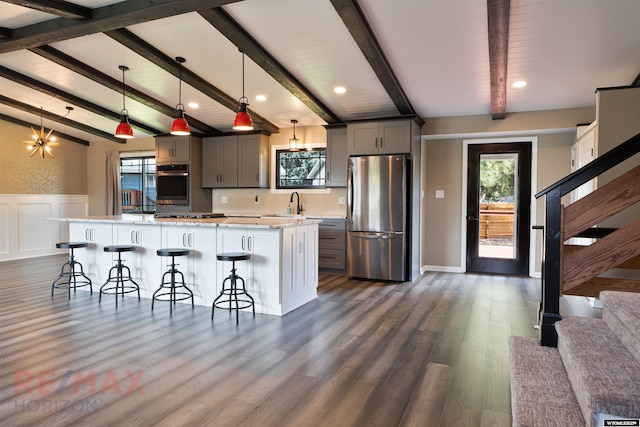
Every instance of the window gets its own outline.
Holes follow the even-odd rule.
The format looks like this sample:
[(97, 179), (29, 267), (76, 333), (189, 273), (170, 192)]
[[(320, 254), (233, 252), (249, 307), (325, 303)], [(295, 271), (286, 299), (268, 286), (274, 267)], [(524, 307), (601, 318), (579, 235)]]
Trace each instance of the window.
[(325, 148), (314, 148), (307, 151), (276, 150), (276, 189), (298, 189), (325, 188)]
[(154, 156), (127, 157), (120, 158), (120, 172), (122, 203), (122, 209), (123, 213), (154, 213), (156, 210), (156, 189), (155, 174), (156, 168)]

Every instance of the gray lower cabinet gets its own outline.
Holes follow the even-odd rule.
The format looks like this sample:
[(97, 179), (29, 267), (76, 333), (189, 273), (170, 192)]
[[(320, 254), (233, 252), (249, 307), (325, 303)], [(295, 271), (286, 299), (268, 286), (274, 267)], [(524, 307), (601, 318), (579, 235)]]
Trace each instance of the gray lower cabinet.
[(345, 219), (321, 218), (316, 218), (323, 221), (319, 224), (318, 235), (318, 266), (321, 271), (327, 272), (344, 273), (346, 268), (346, 223)]

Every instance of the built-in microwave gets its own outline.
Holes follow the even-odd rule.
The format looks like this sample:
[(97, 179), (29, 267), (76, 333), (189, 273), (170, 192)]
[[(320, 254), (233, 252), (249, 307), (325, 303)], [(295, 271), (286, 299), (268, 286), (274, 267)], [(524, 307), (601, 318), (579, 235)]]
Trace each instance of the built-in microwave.
[(172, 164), (170, 165), (156, 165), (156, 203), (159, 205), (189, 205), (189, 164)]

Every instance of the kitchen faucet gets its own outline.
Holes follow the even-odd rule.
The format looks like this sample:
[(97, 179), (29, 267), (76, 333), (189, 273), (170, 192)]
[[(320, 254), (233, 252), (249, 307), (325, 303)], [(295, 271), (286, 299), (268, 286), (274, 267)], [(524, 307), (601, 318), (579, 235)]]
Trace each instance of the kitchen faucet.
[(300, 215), (302, 211), (302, 207), (300, 204), (300, 197), (298, 193), (299, 192), (293, 192), (291, 195), (290, 199), (290, 203), (293, 203), (293, 196), (296, 195), (297, 197), (296, 214)]

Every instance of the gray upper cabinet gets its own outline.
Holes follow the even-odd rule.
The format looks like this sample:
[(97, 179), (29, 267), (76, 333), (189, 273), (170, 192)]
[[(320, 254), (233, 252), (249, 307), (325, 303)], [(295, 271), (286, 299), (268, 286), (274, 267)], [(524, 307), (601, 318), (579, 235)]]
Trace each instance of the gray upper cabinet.
[(410, 120), (388, 120), (390, 121), (366, 122), (351, 124), (347, 125), (347, 141), (349, 149), (349, 155), (366, 155), (387, 154), (410, 153), (411, 149), (411, 124)]
[(202, 186), (206, 188), (264, 188), (268, 187), (268, 137), (260, 134), (250, 134), (246, 135), (235, 135), (219, 137), (209, 137), (203, 139), (203, 175)]
[(203, 164), (202, 187), (207, 188), (224, 188), (237, 187), (238, 182), (237, 177), (237, 166), (238, 162), (237, 145), (237, 136), (231, 136), (208, 138), (203, 138)]
[(190, 150), (190, 136), (165, 136), (156, 138), (156, 163), (160, 164), (165, 163), (189, 163), (191, 155)]
[(327, 131), (326, 164), (326, 187), (346, 187), (347, 171), (347, 159), (348, 155), (347, 144), (347, 130), (345, 126), (338, 128), (328, 128)]

